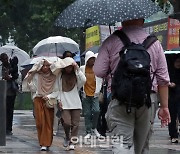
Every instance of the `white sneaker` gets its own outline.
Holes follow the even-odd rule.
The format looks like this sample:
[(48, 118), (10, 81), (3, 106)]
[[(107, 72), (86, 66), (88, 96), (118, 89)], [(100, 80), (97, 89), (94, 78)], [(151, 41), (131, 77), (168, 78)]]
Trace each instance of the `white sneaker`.
[(56, 136), (57, 135), (57, 131), (53, 131), (53, 136)]
[(92, 130), (96, 136), (96, 137), (100, 138), (98, 137), (101, 137), (101, 134), (97, 131), (96, 127), (95, 129), (92, 129)]
[(75, 150), (75, 145), (74, 144), (70, 144), (69, 146), (69, 150)]
[(49, 149), (45, 146), (42, 146), (40, 150), (43, 151), (47, 151)]
[(84, 138), (86, 139), (90, 139), (91, 138), (91, 134), (88, 133)]

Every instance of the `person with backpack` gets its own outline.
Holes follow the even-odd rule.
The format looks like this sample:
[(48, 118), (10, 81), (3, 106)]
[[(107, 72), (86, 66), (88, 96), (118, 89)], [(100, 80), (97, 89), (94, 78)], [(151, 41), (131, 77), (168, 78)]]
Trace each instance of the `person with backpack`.
[(93, 68), (95, 75), (102, 78), (107, 77), (110, 73), (111, 77), (109, 81), (109, 86), (111, 86), (112, 98), (106, 114), (106, 118), (109, 130), (112, 134), (112, 151), (115, 153), (128, 153), (143, 154), (148, 153), (148, 144), (147, 144), (151, 128), (151, 124), (154, 119), (155, 113), (154, 104), (157, 103), (157, 92), (159, 93), (161, 106), (158, 112), (158, 116), (161, 121), (161, 126), (166, 126), (170, 121), (170, 116), (168, 106), (168, 86), (170, 81), (165, 56), (160, 42), (153, 36), (149, 36), (143, 29), (144, 19), (135, 19), (122, 22), (122, 29), (115, 32), (106, 39), (100, 47), (98, 56), (96, 60)]

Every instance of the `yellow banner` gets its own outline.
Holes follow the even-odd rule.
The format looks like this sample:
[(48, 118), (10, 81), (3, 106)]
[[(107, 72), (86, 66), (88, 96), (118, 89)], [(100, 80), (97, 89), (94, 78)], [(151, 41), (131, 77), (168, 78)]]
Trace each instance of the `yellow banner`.
[(86, 30), (86, 49), (90, 48), (91, 47), (100, 45), (100, 33), (99, 26), (95, 26), (91, 27), (87, 29)]

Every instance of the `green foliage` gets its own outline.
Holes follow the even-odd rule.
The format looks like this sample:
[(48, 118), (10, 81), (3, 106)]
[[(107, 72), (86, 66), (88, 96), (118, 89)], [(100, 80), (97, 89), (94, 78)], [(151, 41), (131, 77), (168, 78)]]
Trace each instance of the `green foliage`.
[(0, 3), (0, 34), (2, 37), (2, 42), (4, 45), (6, 41), (7, 42), (9, 35), (11, 35), (16, 45), (27, 52), (31, 52), (36, 43), (45, 38), (49, 36), (56, 35), (61, 35), (65, 36), (70, 37), (76, 41), (79, 42), (77, 32), (78, 34), (79, 30), (69, 30), (61, 29), (57, 27), (54, 26), (54, 22), (55, 20), (58, 16), (70, 3), (74, 2), (74, 0), (70, 0), (66, 1), (62, 0), (1, 0)]
[(16, 96), (15, 106), (15, 110), (32, 110), (33, 108), (33, 104), (32, 100), (31, 95), (30, 93), (18, 93), (17, 98)]
[(170, 9), (172, 6), (171, 2), (169, 1), (171, 0), (151, 0), (157, 3), (164, 12), (164, 13), (168, 14)]
[(164, 2), (164, 0), (156, 0), (156, 1), (159, 5), (162, 9), (163, 8)]
[[(54, 23), (59, 14), (70, 4), (76, 0), (0, 0), (0, 36), (3, 38), (0, 40), (0, 44), (4, 45), (7, 41), (10, 34), (13, 39), (16, 45), (27, 52), (30, 53), (35, 45), (37, 43), (41, 40), (50, 36), (60, 35), (69, 37), (73, 39), (79, 43), (80, 34), (82, 34), (80, 29), (76, 29), (68, 30), (57, 27), (54, 26)], [(24, 93), (22, 94), (18, 94), (15, 105), (15, 109), (32, 109), (32, 101), (29, 94)]]

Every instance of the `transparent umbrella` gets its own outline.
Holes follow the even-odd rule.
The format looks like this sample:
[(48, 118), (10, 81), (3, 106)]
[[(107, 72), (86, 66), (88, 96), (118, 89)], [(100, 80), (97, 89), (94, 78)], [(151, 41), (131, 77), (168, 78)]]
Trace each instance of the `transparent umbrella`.
[(44, 39), (37, 43), (33, 49), (33, 51), (34, 55), (43, 56), (56, 56), (61, 57), (62, 55), (65, 51), (69, 51), (73, 53), (77, 53), (79, 50), (79, 45), (73, 40), (67, 37), (57, 36), (51, 36), (53, 37), (49, 37), (45, 39)]
[(20, 66), (24, 68), (29, 67), (27, 66), (32, 66), (34, 64), (39, 62), (43, 59), (45, 58), (46, 59), (53, 63), (58, 61), (61, 59), (57, 57), (48, 57), (42, 56), (40, 57), (34, 57), (30, 59), (28, 59), (21, 64)]
[(12, 58), (16, 56), (17, 57), (19, 62), (18, 63), (19, 67), (20, 65), (21, 64), (28, 59), (30, 59), (30, 57), (25, 51), (21, 49), (16, 46), (12, 45), (5, 45), (1, 47), (0, 48), (0, 54), (5, 53), (7, 54), (9, 58)]

